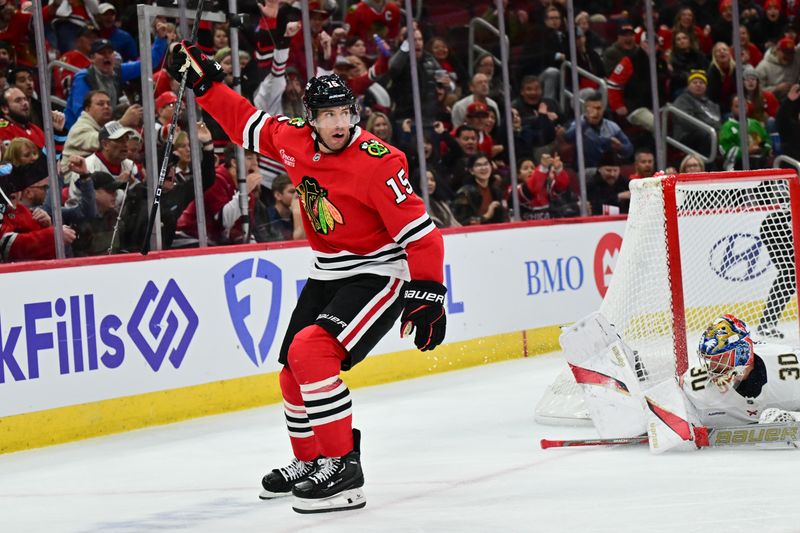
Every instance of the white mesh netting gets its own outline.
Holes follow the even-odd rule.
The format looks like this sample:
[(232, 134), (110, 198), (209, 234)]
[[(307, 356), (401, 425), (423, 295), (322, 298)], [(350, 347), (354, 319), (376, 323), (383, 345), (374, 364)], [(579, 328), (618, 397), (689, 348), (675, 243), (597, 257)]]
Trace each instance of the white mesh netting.
[[(664, 206), (664, 178), (650, 178), (631, 182), (631, 204), (623, 242), (614, 270), (613, 277), (600, 309), (639, 356), (645, 368), (645, 388), (674, 376), (696, 362), (696, 346), (703, 329), (715, 318), (724, 313), (733, 313), (747, 323), (755, 339), (786, 342), (795, 345), (800, 341), (794, 270), (794, 236), (792, 230), (788, 178), (783, 170), (774, 176), (724, 178), (726, 174), (708, 174), (706, 179), (676, 183), (674, 207), (666, 217)], [(569, 372), (562, 373), (545, 393), (536, 408), (536, 420), (547, 423), (578, 423), (589, 416), (582, 404), (582, 393)], [(670, 242), (679, 242), (682, 292), (678, 293), (670, 273), (668, 247)], [(685, 321), (686, 351), (676, 355), (673, 304), (680, 309), (681, 294), (684, 310), (675, 312)], [(786, 336), (781, 340), (776, 337), (777, 332)], [(668, 240), (677, 231), (676, 240)]]

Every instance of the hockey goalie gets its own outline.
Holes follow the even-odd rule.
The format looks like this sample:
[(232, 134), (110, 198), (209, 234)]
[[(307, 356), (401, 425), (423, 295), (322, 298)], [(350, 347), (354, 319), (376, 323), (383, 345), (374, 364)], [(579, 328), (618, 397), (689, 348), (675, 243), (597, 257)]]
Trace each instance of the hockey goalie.
[(560, 341), (570, 368), (583, 393), (585, 403), (593, 423), (603, 438), (633, 437), (647, 433), (651, 451), (656, 453), (676, 449), (696, 449), (695, 440), (698, 428), (714, 428), (751, 423), (800, 422), (800, 351), (778, 344), (754, 343), (746, 324), (731, 314), (726, 314), (714, 320), (701, 335), (697, 352), (698, 364), (681, 376), (654, 384), (647, 380), (647, 370), (638, 355), (621, 339), (613, 325), (601, 313), (593, 313), (562, 332)]

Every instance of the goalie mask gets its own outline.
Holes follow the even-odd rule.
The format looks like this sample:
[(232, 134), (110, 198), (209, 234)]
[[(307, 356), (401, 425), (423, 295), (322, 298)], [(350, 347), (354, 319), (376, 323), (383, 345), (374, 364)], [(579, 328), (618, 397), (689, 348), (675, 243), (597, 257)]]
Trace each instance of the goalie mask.
[(702, 335), (698, 349), (698, 353), (709, 374), (709, 379), (719, 386), (740, 381), (754, 365), (754, 356), (753, 343), (748, 329), (745, 323), (731, 314), (726, 314), (714, 321)]

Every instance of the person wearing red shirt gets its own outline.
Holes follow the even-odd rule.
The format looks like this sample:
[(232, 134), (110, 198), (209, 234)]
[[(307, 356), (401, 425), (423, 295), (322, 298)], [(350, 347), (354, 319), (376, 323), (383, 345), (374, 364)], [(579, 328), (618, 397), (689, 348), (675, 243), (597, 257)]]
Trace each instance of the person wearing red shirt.
[[(79, 29), (74, 44), (74, 49), (70, 49), (57, 59), (62, 62), (73, 66), (79, 69), (87, 69), (92, 63), (90, 56), (91, 45), (97, 38), (96, 30), (90, 26), (86, 26)], [(53, 68), (53, 74), (52, 89), (55, 96), (64, 99), (67, 97), (75, 72), (64, 68)]]
[(566, 191), (570, 185), (570, 179), (558, 154), (543, 153), (540, 157), (539, 165), (534, 166), (532, 161), (528, 159), (522, 161), (519, 168), (520, 182), (518, 189), (522, 218), (526, 220), (550, 218), (550, 202), (552, 194), (558, 194)]
[(369, 48), (372, 41), (372, 35), (376, 34), (385, 39), (392, 40), (398, 36), (401, 17), (400, 7), (393, 2), (385, 0), (362, 0), (361, 2), (351, 7), (346, 17), (346, 22), (350, 27), (349, 34), (361, 38)]
[(274, 117), (256, 108), (222, 83), (222, 68), (186, 41), (174, 49), (170, 69), (174, 78), (186, 74), (186, 84), (194, 90), (198, 104), (219, 122), (233, 142), (283, 162), (287, 173), (300, 195), (305, 232), (314, 257), (309, 278), (298, 300), (281, 347), (279, 360), (284, 366), (279, 376), (290, 440), (295, 455), (289, 466), (271, 471), (262, 481), (264, 500), (291, 492), (296, 497), (292, 508), (301, 514), (361, 508), (366, 505), (360, 461), (360, 432), (352, 427), (350, 391), (338, 374), (362, 361), (400, 316), (402, 337), (414, 333), (414, 344), (422, 351), (432, 350), (444, 340), (446, 325), (443, 277), (444, 246), (442, 238), (410, 184), (407, 160), (402, 152), (360, 129), (357, 100), (345, 81), (334, 74), (310, 78), (303, 98), (307, 118)]
[[(18, 136), (30, 139), (38, 148), (45, 150), (45, 138), (44, 133), (40, 127), (31, 122), (31, 106), (29, 100), (19, 88), (11, 87), (4, 90), (0, 99), (0, 110), (4, 116), (0, 120), (0, 141), (10, 141)], [(65, 138), (63, 131), (65, 119), (62, 112), (52, 111), (53, 128), (59, 141), (56, 145), (56, 153), (60, 154)]]
[[(0, 262), (9, 262), (52, 259), (56, 258), (54, 235), (54, 230), (49, 216), (40, 209), (35, 217), (31, 210), (19, 201), (24, 190), (37, 184), (47, 177), (47, 165), (44, 157), (40, 157), (32, 163), (13, 167), (10, 173), (0, 177)], [(70, 244), (76, 239), (76, 232), (66, 224), (61, 229), (65, 244)]]
[[(234, 243), (241, 243), (243, 236), (242, 224), (240, 219), (242, 214), (239, 207), (239, 192), (237, 186), (237, 177), (236, 146), (230, 143), (225, 150), (225, 163), (218, 165), (215, 170), (216, 176), (214, 183), (204, 192), (204, 203), (207, 235), (210, 240), (217, 244)], [(248, 213), (252, 214), (261, 179), (258, 169), (258, 160), (254, 152), (248, 151), (245, 156), (245, 173), (247, 181), (248, 199)], [(197, 205), (193, 200), (178, 219), (177, 229), (192, 237), (197, 237)]]

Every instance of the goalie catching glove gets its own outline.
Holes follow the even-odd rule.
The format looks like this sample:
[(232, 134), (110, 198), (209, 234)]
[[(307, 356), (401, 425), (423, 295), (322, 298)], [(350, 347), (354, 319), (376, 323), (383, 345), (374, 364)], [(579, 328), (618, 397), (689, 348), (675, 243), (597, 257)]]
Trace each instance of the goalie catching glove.
[(442, 284), (431, 281), (412, 281), (407, 283), (403, 292), (404, 300), (404, 306), (401, 318), (401, 338), (409, 335), (416, 330), (414, 341), (417, 348), (423, 351), (433, 350), (444, 340), (446, 328), (446, 317), (444, 309), (444, 301), (447, 290)]
[(223, 81), (225, 74), (218, 62), (208, 57), (192, 42), (184, 40), (179, 44), (174, 45), (172, 50), (171, 59), (167, 67), (168, 72), (176, 80), (180, 80), (185, 72), (187, 77), (186, 83), (194, 92), (196, 96), (201, 96), (206, 93), (214, 82)]

